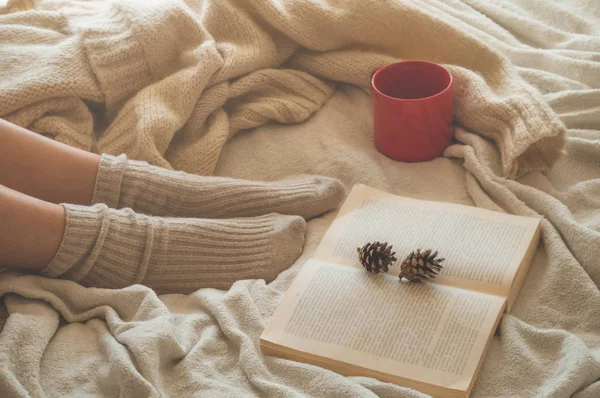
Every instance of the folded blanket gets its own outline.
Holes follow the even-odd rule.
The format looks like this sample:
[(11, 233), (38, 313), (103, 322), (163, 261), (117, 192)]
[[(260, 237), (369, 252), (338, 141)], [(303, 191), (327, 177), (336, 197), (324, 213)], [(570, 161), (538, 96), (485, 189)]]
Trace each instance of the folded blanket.
[[(121, 152), (164, 166), (200, 173), (269, 180), (295, 173), (329, 174), (350, 185), (359, 181), (400, 195), (470, 204), (527, 215), (543, 214), (544, 239), (511, 315), (504, 315), (472, 394), (487, 397), (543, 396), (580, 398), (600, 396), (600, 198), (600, 131), (600, 63), (600, 9), (589, 1), (571, 0), (570, 4), (525, 0), (483, 2), (476, 0), (379, 2), (268, 1), (204, 1), (98, 2), (41, 1), (33, 11), (0, 14), (0, 116), (72, 145), (94, 151)], [(11, 274), (0, 275), (0, 293), (5, 299), (7, 315), (0, 312), (0, 396), (380, 396), (422, 396), (418, 393), (369, 378), (346, 378), (320, 368), (261, 355), (257, 340), (282, 295), (333, 219), (332, 214), (309, 222), (304, 255), (268, 287), (263, 281), (238, 281), (228, 293), (206, 288), (187, 296), (160, 296), (140, 285), (120, 290), (86, 289), (72, 282)], [(372, 145), (370, 99), (364, 91), (372, 69), (397, 59), (423, 58), (447, 64), (456, 80), (457, 143), (446, 150), (446, 157), (419, 164), (397, 163), (379, 154)], [(243, 135), (235, 132), (267, 124)], [(566, 141), (566, 157), (558, 158)]]

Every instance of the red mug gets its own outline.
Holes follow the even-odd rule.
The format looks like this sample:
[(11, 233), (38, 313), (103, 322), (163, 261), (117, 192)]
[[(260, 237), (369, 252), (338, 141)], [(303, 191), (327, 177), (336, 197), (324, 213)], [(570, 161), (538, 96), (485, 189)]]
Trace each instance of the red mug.
[(373, 103), (374, 137), (376, 147), (380, 152), (393, 159), (405, 162), (413, 162), (430, 160), (442, 154), (453, 138), (453, 97), (452, 76), (448, 70), (440, 65), (425, 61), (403, 61), (380, 68), (373, 73), (371, 80), (371, 86)]

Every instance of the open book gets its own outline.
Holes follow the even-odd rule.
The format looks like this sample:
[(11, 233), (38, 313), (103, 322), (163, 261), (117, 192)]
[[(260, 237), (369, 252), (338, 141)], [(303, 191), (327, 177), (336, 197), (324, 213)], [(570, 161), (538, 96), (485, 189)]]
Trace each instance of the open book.
[[(358, 184), (351, 192), (325, 236), (314, 257), (305, 264), (286, 293), (281, 303), (261, 337), (260, 344), (263, 353), (317, 365), (350, 376), (366, 376), (412, 388), (434, 396), (465, 397), (469, 395), (489, 342), (505, 309), (510, 310), (526, 275), (534, 253), (539, 243), (540, 219), (515, 216), (462, 205), (409, 199), (393, 195)], [(434, 281), (426, 283), (400, 281), (398, 277), (401, 261), (412, 251), (419, 248), (437, 250), (445, 259), (443, 269)], [(398, 260), (387, 274), (370, 274), (360, 265), (356, 249), (373, 240), (392, 243)]]

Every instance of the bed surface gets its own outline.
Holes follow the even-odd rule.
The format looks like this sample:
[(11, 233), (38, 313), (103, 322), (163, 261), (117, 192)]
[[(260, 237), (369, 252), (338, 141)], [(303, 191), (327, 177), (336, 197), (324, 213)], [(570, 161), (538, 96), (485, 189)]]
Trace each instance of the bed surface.
[[(359, 182), (403, 196), (467, 204), (524, 215), (543, 215), (543, 239), (511, 315), (504, 315), (473, 390), (472, 397), (553, 396), (600, 397), (600, 91), (600, 6), (591, 1), (548, 2), (523, 0), (488, 2), (468, 0), (446, 2), (411, 2), (395, 16), (414, 11), (417, 22), (424, 15), (452, 25), (493, 52), (512, 69), (494, 84), (494, 73), (481, 70), (469, 74), (469, 64), (478, 67), (476, 53), (460, 66), (450, 53), (435, 60), (451, 65), (462, 83), (455, 143), (442, 157), (426, 163), (406, 164), (393, 161), (375, 151), (371, 134), (371, 101), (366, 85), (370, 65), (344, 71), (335, 61), (349, 57), (344, 51), (356, 51), (376, 63), (403, 57), (402, 46), (397, 54), (368, 56), (360, 46), (337, 49), (320, 58), (314, 49), (287, 60), (286, 66), (320, 78), (306, 83), (315, 89), (297, 106), (311, 111), (297, 120), (283, 115), (269, 115), (258, 121), (245, 112), (253, 103), (239, 83), (237, 101), (224, 106), (230, 116), (228, 132), (219, 130), (221, 103), (208, 104), (209, 122), (190, 107), (184, 132), (206, 127), (219, 150), (192, 157), (178, 136), (161, 152), (159, 143), (150, 150), (135, 148), (143, 159), (194, 172), (269, 181), (295, 174), (321, 174), (339, 178), (348, 188)], [(331, 213), (309, 221), (304, 252), (293, 266), (268, 285), (263, 281), (239, 281), (227, 292), (203, 288), (192, 294), (158, 296), (142, 285), (120, 290), (86, 289), (73, 282), (9, 273), (0, 274), (0, 291), (5, 305), (0, 306), (0, 397), (50, 396), (423, 396), (417, 392), (368, 378), (344, 377), (321, 368), (261, 355), (257, 341), (287, 286), (317, 246), (335, 214)], [(561, 121), (566, 131), (564, 149), (551, 168), (539, 167), (543, 162), (516, 149), (520, 142), (504, 146), (504, 130), (477, 131), (472, 114), (489, 108), (466, 105), (477, 78), (488, 81), (490, 104), (528, 102), (527, 96), (511, 95), (503, 84), (513, 74), (535, 98), (542, 98), (547, 115), (520, 129), (540, 139), (524, 146), (551, 158), (556, 153), (546, 150), (547, 139), (556, 139)], [(115, 138), (123, 134), (117, 122), (105, 141), (89, 142), (90, 149), (115, 152)], [(28, 120), (19, 106), (12, 109), (0, 100), (0, 116), (17, 121)], [(0, 30), (27, 18), (0, 14)], [(217, 98), (220, 87), (204, 82), (209, 89), (198, 98)], [(208, 142), (206, 136), (190, 141), (189, 148), (199, 148)], [(413, 37), (404, 40), (437, 40), (415, 31)], [(56, 139), (71, 137), (66, 129)], [(332, 3), (328, 12), (336, 13), (336, 5)]]

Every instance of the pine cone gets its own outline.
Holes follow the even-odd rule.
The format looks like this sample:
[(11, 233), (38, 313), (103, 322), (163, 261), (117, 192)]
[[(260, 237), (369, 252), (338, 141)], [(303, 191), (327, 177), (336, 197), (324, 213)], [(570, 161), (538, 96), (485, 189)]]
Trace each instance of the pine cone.
[(382, 243), (378, 242), (364, 244), (363, 248), (356, 248), (359, 255), (360, 262), (367, 271), (373, 273), (388, 272), (390, 265), (398, 259), (395, 256), (395, 252), (392, 252), (392, 245), (388, 245), (387, 241)]
[(401, 265), (401, 271), (399, 275), (399, 279), (405, 278), (410, 281), (421, 282), (426, 280), (435, 278), (442, 268), (443, 267), (439, 264), (444, 261), (444, 258), (435, 258), (439, 254), (436, 250), (433, 254), (431, 250), (426, 250), (422, 252), (418, 249), (410, 253)]

